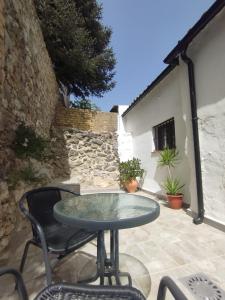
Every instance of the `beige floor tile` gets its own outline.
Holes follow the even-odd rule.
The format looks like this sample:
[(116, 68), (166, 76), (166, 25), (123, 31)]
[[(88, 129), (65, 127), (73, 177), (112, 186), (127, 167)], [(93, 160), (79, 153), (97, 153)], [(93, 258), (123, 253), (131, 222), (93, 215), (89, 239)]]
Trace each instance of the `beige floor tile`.
[[(131, 273), (134, 282), (134, 286), (146, 292), (149, 288), (149, 273), (151, 278), (151, 292), (147, 299), (151, 300), (156, 299), (158, 287), (161, 278), (166, 275), (172, 277), (189, 298), (187, 299), (192, 299), (192, 297), (182, 284), (180, 278), (196, 273), (203, 272), (225, 290), (225, 233), (205, 224), (197, 225), (193, 225), (192, 218), (188, 216), (184, 210), (170, 210), (165, 203), (161, 202), (161, 208), (160, 217), (153, 222), (140, 227), (122, 230), (119, 232), (120, 246), (120, 253), (126, 254), (121, 256), (121, 268)], [(54, 270), (54, 280), (61, 281), (76, 282), (79, 277), (86, 276), (85, 274), (93, 274), (96, 268), (95, 257), (97, 250), (95, 240), (81, 249), (88, 254), (73, 254), (61, 261)], [(25, 269), (24, 277), (30, 296), (31, 300), (36, 294), (45, 284), (45, 279), (42, 255), (40, 250), (32, 247)], [(11, 253), (9, 260), (4, 252), (1, 256), (0, 265), (6, 264), (18, 268), (25, 241), (24, 237), (24, 244), (18, 242), (16, 247), (11, 246)], [(0, 282), (0, 294), (10, 296), (4, 298), (13, 300), (17, 299), (10, 287), (12, 284), (8, 278), (5, 282)], [(109, 239), (110, 235), (108, 231), (105, 236), (107, 252), (109, 252)], [(152, 197), (142, 192), (137, 192), (140, 194), (152, 198)], [(124, 260), (125, 255), (131, 259)]]

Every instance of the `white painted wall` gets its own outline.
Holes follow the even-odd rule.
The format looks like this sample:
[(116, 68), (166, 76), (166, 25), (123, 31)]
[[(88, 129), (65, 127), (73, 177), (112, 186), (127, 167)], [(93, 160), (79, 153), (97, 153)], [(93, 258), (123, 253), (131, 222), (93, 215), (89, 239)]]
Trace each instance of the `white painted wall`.
[[(188, 48), (188, 55), (193, 59), (195, 67), (196, 90), (199, 121), (200, 149), (202, 164), (203, 187), (205, 210), (206, 217), (221, 223), (225, 224), (225, 8), (194, 40)], [(144, 181), (143, 188), (152, 192), (161, 193), (160, 184), (165, 176), (164, 170), (157, 168), (157, 162), (159, 155), (157, 152), (152, 152), (154, 148), (153, 144), (152, 127), (172, 117), (176, 118), (175, 119), (176, 144), (181, 156), (182, 161), (177, 169), (177, 173), (185, 184), (185, 202), (190, 203), (193, 212), (197, 212), (197, 201), (194, 154), (189, 89), (187, 66), (181, 60), (179, 65), (136, 105), (124, 118), (125, 129), (132, 134), (133, 142), (133, 156), (141, 159), (144, 168), (146, 172)]]
[(119, 106), (118, 107), (118, 124), (117, 128), (118, 128), (117, 132), (118, 136), (118, 152), (120, 161), (126, 161), (133, 158), (133, 143), (131, 133), (130, 133), (127, 131), (125, 131), (122, 117), (121, 117), (123, 113), (128, 107), (128, 105), (121, 105)]
[(195, 67), (196, 88), (199, 122), (200, 146), (201, 153), (203, 187), (205, 210), (205, 215), (209, 218), (225, 224), (225, 8), (207, 27), (194, 41), (190, 46), (187, 54), (193, 59)]
[[(142, 165), (145, 170), (145, 176), (143, 185), (143, 189), (156, 193), (162, 194), (161, 184), (167, 175), (166, 170), (157, 166), (157, 164), (159, 157), (159, 152), (154, 151), (153, 137), (152, 128), (162, 122), (173, 117), (175, 118), (176, 146), (180, 153), (181, 161), (174, 172), (180, 177), (181, 182), (185, 183), (184, 193), (185, 197), (185, 202), (190, 203), (191, 193), (193, 189), (190, 178), (194, 176), (192, 167), (190, 167), (190, 162), (188, 158), (193, 152), (189, 155), (190, 148), (190, 138), (187, 134), (186, 123), (187, 117), (183, 114), (181, 102), (182, 97), (187, 98), (187, 94), (182, 95), (178, 79), (180, 71), (179, 67), (177, 67), (160, 83), (137, 104), (124, 118), (125, 125), (127, 130), (132, 133), (133, 141), (133, 156), (141, 159)], [(193, 156), (190, 160), (193, 161)], [(190, 127), (190, 121), (188, 125)]]

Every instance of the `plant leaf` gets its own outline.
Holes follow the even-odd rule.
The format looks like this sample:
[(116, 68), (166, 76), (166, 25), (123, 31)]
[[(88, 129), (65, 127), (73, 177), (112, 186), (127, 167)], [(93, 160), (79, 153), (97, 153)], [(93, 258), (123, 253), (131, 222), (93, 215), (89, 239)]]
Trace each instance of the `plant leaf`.
[(172, 178), (172, 179), (168, 177), (167, 178), (164, 184), (163, 185), (164, 188), (167, 194), (176, 195), (180, 193), (181, 193), (181, 191), (184, 186), (184, 184), (181, 184), (178, 178)]
[(179, 154), (178, 150), (174, 149), (165, 148), (164, 150), (160, 152), (160, 157), (158, 163), (159, 166), (165, 166), (172, 167), (174, 168), (176, 164), (179, 160)]

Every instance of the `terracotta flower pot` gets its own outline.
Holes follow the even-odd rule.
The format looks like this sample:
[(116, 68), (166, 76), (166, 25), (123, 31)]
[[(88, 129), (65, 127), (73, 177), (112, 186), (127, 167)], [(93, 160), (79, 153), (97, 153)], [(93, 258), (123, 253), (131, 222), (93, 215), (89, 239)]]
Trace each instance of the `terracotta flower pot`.
[(137, 191), (138, 183), (136, 179), (134, 179), (128, 182), (126, 182), (124, 183), (125, 189), (126, 189), (128, 193), (133, 193)]
[(169, 195), (167, 194), (168, 201), (169, 203), (169, 207), (173, 209), (178, 209), (182, 208), (183, 202), (183, 194), (173, 195)]

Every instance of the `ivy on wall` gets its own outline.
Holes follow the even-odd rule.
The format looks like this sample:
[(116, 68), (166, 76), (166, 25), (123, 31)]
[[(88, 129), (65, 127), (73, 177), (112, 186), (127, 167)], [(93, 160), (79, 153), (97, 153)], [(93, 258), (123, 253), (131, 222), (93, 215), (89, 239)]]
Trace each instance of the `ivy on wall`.
[(43, 183), (45, 182), (45, 178), (44, 177), (37, 174), (31, 163), (28, 164), (28, 165), (18, 170), (13, 170), (9, 173), (7, 183), (8, 181), (9, 189), (11, 190), (15, 189), (19, 182), (22, 181), (23, 181), (29, 184), (34, 184)]
[(15, 189), (19, 182), (22, 181), (32, 185), (40, 183), (44, 183), (46, 179), (43, 175), (39, 175), (37, 171), (34, 167), (31, 159), (35, 159), (39, 161), (43, 161), (51, 157), (49, 153), (50, 153), (50, 142), (42, 137), (36, 134), (34, 130), (23, 123), (21, 123), (17, 128), (15, 132), (15, 137), (12, 143), (12, 148), (15, 153), (17, 158), (23, 160), (22, 166), (15, 168), (8, 173), (7, 180), (10, 189)]
[(33, 129), (29, 127), (24, 125), (24, 123), (21, 123), (17, 128), (15, 132), (15, 138), (13, 142), (12, 147), (15, 152), (17, 157), (23, 159), (29, 158), (33, 158), (40, 161), (45, 159), (47, 155), (47, 150), (49, 146), (49, 141), (36, 134), (34, 130)]

